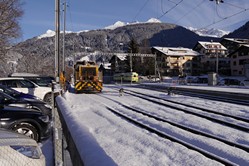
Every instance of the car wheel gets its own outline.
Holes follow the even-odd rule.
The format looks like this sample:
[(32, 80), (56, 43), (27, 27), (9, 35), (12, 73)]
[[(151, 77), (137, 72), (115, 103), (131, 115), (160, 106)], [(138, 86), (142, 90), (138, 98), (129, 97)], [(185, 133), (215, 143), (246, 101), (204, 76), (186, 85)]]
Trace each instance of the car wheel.
[(22, 124), (18, 124), (13, 127), (12, 130), (19, 133), (27, 136), (37, 141), (38, 143), (39, 139), (39, 134), (36, 128), (32, 125), (28, 123), (20, 123)]
[(52, 104), (52, 94), (50, 92), (48, 95), (47, 93), (45, 97), (44, 98), (44, 102), (49, 103), (47, 104)]

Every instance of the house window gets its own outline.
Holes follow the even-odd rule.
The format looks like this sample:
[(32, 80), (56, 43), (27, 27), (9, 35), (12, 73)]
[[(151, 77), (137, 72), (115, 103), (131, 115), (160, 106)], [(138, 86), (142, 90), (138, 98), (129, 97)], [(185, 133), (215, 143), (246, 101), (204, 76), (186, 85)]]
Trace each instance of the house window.
[(233, 70), (233, 73), (236, 74), (239, 72), (237, 70)]
[(233, 64), (233, 66), (236, 66), (236, 61), (234, 61)]
[(239, 60), (239, 65), (244, 65), (245, 63), (245, 59), (241, 59), (243, 60)]

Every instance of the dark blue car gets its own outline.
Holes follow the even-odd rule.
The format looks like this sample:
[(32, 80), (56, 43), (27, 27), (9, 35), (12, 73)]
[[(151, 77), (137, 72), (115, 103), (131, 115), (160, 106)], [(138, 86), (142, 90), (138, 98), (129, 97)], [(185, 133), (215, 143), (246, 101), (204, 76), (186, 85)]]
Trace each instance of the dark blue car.
[(33, 95), (20, 92), (15, 90), (11, 88), (0, 84), (0, 93), (1, 91), (17, 99), (25, 99), (29, 98), (27, 99), (32, 99), (41, 100), (41, 99)]

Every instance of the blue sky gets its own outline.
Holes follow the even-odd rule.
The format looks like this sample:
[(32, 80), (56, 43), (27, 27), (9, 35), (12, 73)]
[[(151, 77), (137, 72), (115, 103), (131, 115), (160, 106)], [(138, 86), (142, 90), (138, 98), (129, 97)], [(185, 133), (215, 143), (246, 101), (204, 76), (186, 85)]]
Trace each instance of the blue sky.
[[(167, 23), (171, 23), (183, 26), (198, 28), (219, 28), (228, 31), (232, 31), (242, 25), (249, 21), (249, 0), (223, 0), (225, 3), (216, 4), (215, 0), (214, 1), (204, 0), (67, 0), (68, 5), (66, 15), (66, 30), (75, 32), (85, 30), (101, 29), (105, 27), (113, 24), (118, 21), (126, 22), (132, 22), (136, 21), (141, 22), (145, 22), (151, 18), (157, 18), (162, 22)], [(55, 0), (23, 0), (24, 2), (23, 8), (24, 12), (24, 15), (20, 21), (20, 23), (23, 35), (21, 40), (25, 40), (46, 33), (47, 30), (55, 30)], [(60, 0), (61, 6), (61, 11), (63, 8), (62, 4), (65, 0)], [(64, 15), (62, 11), (60, 15)]]

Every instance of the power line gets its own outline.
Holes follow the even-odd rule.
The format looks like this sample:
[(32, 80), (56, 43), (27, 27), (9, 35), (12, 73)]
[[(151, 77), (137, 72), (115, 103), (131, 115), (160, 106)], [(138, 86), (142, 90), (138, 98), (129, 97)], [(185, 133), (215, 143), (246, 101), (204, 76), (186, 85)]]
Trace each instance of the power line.
[[(209, 27), (213, 25), (221, 22), (235, 16), (245, 12), (249, 10), (249, 8), (243, 8), (229, 3), (225, 2), (222, 0), (216, 0), (216, 6), (215, 11), (216, 9), (216, 14), (221, 18), (223, 18), (217, 21), (214, 21), (213, 23), (206, 26), (202, 28), (201, 29)], [(219, 15), (217, 7), (219, 3), (224, 3), (237, 8), (244, 9), (240, 11), (231, 15), (226, 17), (222, 17)], [(214, 0), (209, 0), (212, 1)]]
[(177, 23), (182, 19), (192, 12), (198, 7), (204, 3), (206, 1), (204, 0), (198, 4), (193, 8), (192, 8), (186, 13), (175, 22), (176, 23)]
[(134, 22), (135, 20), (140, 13), (142, 11), (149, 1), (150, 0), (147, 0), (140, 9), (133, 19)]
[(226, 4), (237, 8), (244, 9), (245, 9), (245, 8), (232, 4), (225, 1), (224, 4)]
[[(232, 17), (233, 17), (249, 10), (249, 8), (245, 9), (243, 11), (238, 12), (231, 15), (223, 18), (223, 19), (214, 22), (215, 22), (204, 27), (203, 28), (206, 28), (210, 26), (218, 23), (223, 21)], [(202, 29), (202, 28), (201, 29)]]
[(70, 3), (71, 4), (70, 0), (69, 1), (67, 7), (68, 7), (70, 19), (70, 26), (72, 31), (75, 32), (74, 29), (74, 27), (72, 21), (72, 17), (71, 10), (70, 5), (71, 7)]
[(172, 1), (168, 0), (170, 2), (175, 3), (175, 6), (174, 6), (165, 12), (163, 12), (163, 7), (162, 9), (163, 4), (162, 6), (162, 0), (161, 1), (161, 7), (163, 14), (160, 16), (156, 18), (159, 19), (161, 18), (175, 8), (181, 3), (184, 1), (182, 0), (181, 0), (177, 3), (176, 3)]
[(218, 9), (218, 5), (215, 5), (215, 10), (218, 17), (222, 19), (226, 17), (222, 17), (219, 12)]

